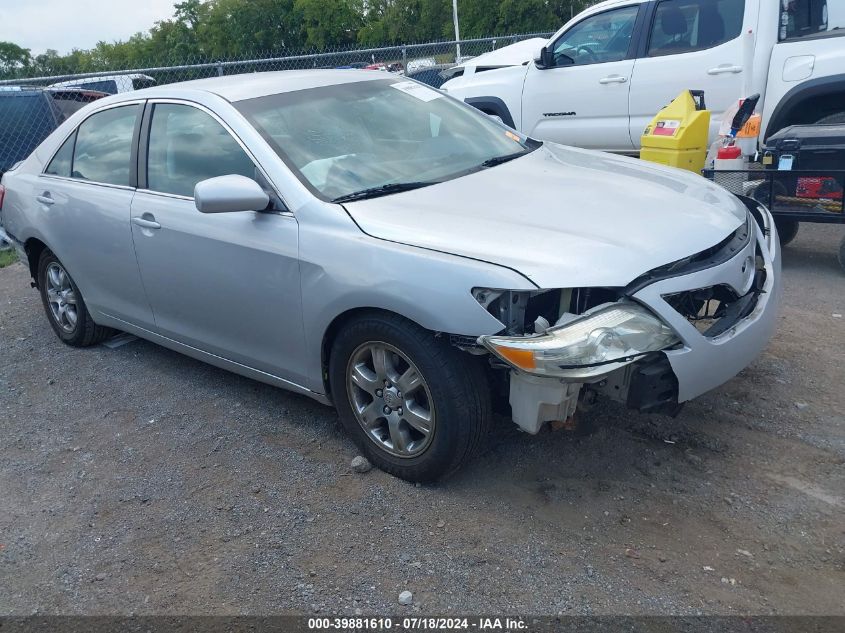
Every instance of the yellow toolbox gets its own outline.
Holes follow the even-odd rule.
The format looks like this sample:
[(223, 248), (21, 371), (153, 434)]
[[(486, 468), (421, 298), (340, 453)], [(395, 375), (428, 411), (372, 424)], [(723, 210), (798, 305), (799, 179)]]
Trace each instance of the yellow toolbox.
[(688, 170), (700, 174), (704, 167), (707, 152), (711, 114), (706, 109), (703, 92), (686, 90), (658, 113), (645, 130), (641, 138), (641, 159), (656, 163)]

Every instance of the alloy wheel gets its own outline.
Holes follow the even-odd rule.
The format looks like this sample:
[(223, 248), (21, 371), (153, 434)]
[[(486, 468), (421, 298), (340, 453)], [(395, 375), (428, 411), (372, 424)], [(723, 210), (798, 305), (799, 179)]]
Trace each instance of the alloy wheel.
[(54, 321), (67, 333), (71, 333), (75, 330), (78, 320), (77, 297), (69, 276), (60, 264), (53, 262), (46, 268), (46, 281), (47, 285), (46, 292), (47, 301)]
[(420, 372), (407, 356), (394, 346), (381, 342), (368, 342), (358, 347), (351, 356), (347, 368), (347, 390), (355, 417), (371, 441), (383, 450), (397, 457), (410, 458), (418, 456), (428, 448), (434, 436), (436, 418), (429, 386)]

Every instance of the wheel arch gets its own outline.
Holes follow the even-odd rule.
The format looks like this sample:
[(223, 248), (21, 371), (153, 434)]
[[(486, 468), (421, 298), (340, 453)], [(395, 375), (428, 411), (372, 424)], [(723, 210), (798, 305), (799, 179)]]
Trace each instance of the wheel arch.
[(492, 114), (500, 117), (505, 124), (512, 128), (515, 128), (515, 123), (512, 115), (508, 107), (501, 98), (490, 96), (472, 97), (465, 99), (465, 103), (472, 106), (488, 115)]
[(840, 74), (810, 80), (793, 87), (779, 102), (775, 107), (766, 129), (764, 140), (769, 138), (773, 134), (789, 125), (814, 123), (825, 116), (841, 111), (845, 108), (845, 74)]
[(392, 310), (376, 307), (356, 307), (347, 310), (339, 314), (330, 322), (323, 335), (320, 348), (321, 370), (321, 377), (325, 394), (328, 398), (332, 399), (331, 386), (329, 376), (329, 365), (332, 346), (345, 325), (357, 319), (370, 315), (387, 315), (404, 320), (430, 332), (435, 336), (439, 333), (433, 331), (410, 318)]
[(34, 287), (38, 288), (38, 265), (41, 255), (45, 250), (49, 250), (48, 246), (41, 240), (35, 237), (27, 239), (24, 243), (24, 249), (27, 255), (27, 261), (32, 279), (34, 283)]

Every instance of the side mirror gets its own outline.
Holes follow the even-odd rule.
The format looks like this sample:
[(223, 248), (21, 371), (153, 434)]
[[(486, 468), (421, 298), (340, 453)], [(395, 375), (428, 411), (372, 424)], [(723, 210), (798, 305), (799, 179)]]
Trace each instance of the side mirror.
[(232, 174), (204, 180), (196, 184), (194, 192), (195, 205), (201, 213), (220, 213), (250, 211), (264, 211), (271, 201), (268, 195), (255, 180), (239, 175)]
[(540, 51), (539, 56), (535, 60), (536, 67), (541, 70), (556, 67), (554, 52), (548, 47), (543, 47)]

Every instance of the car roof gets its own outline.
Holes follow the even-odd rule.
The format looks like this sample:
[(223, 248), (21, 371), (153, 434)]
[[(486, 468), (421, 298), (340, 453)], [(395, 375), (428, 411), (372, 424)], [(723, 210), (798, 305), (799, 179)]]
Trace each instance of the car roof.
[(263, 72), (223, 76), (170, 84), (166, 84), (113, 96), (109, 98), (109, 102), (147, 98), (172, 98), (194, 94), (198, 91), (217, 95), (231, 102), (236, 102), (264, 96), (327, 86), (355, 83), (395, 77), (386, 73), (352, 69), (334, 69)]

